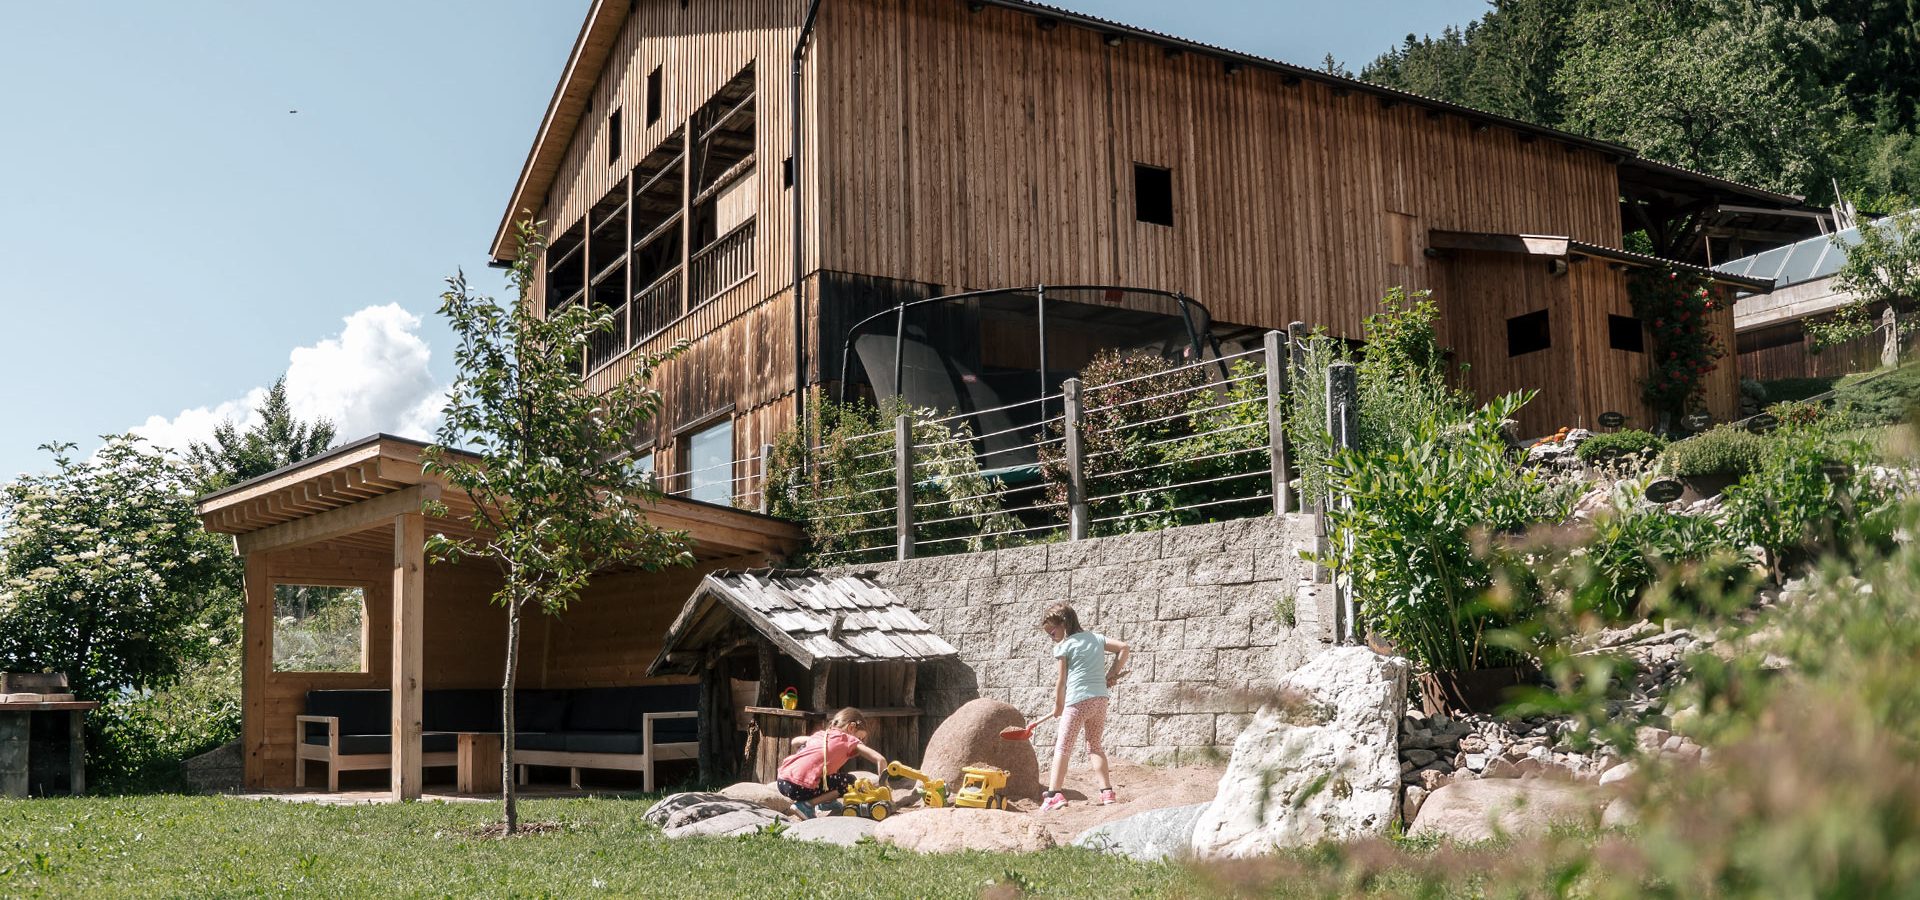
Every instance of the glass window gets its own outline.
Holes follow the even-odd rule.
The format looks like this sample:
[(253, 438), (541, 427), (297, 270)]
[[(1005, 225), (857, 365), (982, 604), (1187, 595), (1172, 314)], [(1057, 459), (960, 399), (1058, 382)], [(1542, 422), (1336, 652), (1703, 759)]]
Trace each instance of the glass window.
[(276, 584), (274, 588), (274, 618), (272, 638), (273, 670), (290, 672), (365, 672), (364, 635), (364, 590), (358, 587), (292, 584)]
[(728, 420), (691, 435), (688, 441), (690, 485), (688, 494), (692, 499), (719, 504), (730, 504), (732, 497), (732, 479), (734, 434), (732, 421)]

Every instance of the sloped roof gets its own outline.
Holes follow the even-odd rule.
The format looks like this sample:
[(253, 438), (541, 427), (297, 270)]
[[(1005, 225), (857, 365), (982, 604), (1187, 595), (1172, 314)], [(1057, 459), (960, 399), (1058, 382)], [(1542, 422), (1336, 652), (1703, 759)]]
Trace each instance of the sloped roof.
[(666, 633), (661, 652), (649, 669), (649, 675), (692, 673), (706, 652), (733, 633), (727, 626), (736, 620), (772, 643), (782, 653), (811, 668), (817, 663), (830, 660), (916, 662), (957, 656), (958, 651), (891, 592), (865, 575), (827, 575), (816, 571), (759, 569), (713, 573), (705, 577)]

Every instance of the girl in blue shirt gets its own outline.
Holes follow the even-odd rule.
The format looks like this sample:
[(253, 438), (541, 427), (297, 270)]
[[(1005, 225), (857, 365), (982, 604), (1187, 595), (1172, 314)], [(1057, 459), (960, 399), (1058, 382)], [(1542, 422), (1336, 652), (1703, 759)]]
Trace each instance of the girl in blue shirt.
[[(1042, 619), (1041, 627), (1055, 643), (1053, 654), (1059, 663), (1053, 712), (1041, 719), (1061, 717), (1049, 782), (1040, 810), (1044, 812), (1067, 806), (1061, 791), (1075, 738), (1084, 730), (1088, 754), (1100, 783), (1099, 801), (1103, 806), (1117, 801), (1102, 740), (1109, 703), (1109, 689), (1123, 675), (1129, 654), (1128, 644), (1082, 629), (1075, 610), (1064, 601), (1051, 606)], [(1110, 652), (1117, 655), (1110, 669), (1105, 666), (1105, 655)]]

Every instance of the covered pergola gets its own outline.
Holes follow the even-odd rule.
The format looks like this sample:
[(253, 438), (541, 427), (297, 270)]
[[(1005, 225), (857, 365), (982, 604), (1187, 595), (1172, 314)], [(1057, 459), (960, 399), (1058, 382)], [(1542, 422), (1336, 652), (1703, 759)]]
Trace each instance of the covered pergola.
[[(428, 534), (469, 535), (470, 500), (421, 467), (422, 442), (376, 434), (316, 457), (201, 498), (196, 509), (208, 531), (232, 535), (245, 564), (243, 743), (247, 787), (291, 787), (300, 733), (296, 723), (309, 689), (391, 689), (391, 790), (396, 799), (418, 798), (423, 787), (422, 695), (427, 688), (499, 688), (505, 651), (505, 612), (489, 603), (500, 576), (489, 564), (427, 565), (424, 549)], [(707, 571), (773, 565), (797, 548), (803, 533), (791, 523), (752, 512), (679, 498), (663, 498), (646, 509), (650, 523), (689, 535), (696, 566), (659, 572), (609, 571), (597, 577), (578, 604), (561, 617), (527, 615), (519, 657), (522, 683), (529, 688), (615, 687), (662, 682), (645, 674), (683, 601)], [(359, 671), (286, 671), (275, 665), (276, 592), (281, 585), (330, 586), (359, 590), (363, 599)], [(447, 516), (425, 516), (422, 505), (434, 499), (446, 505)]]

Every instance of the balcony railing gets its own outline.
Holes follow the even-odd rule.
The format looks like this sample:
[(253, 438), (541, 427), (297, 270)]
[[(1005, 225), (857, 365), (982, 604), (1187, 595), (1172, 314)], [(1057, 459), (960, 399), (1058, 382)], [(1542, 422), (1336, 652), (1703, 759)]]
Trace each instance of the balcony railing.
[(690, 261), (690, 283), (689, 302), (691, 307), (698, 307), (711, 300), (755, 274), (754, 242), (755, 232), (755, 219), (748, 219), (694, 255)]
[(681, 271), (675, 268), (636, 292), (630, 311), (630, 332), (633, 344), (639, 344), (649, 339), (673, 323), (681, 315)]

